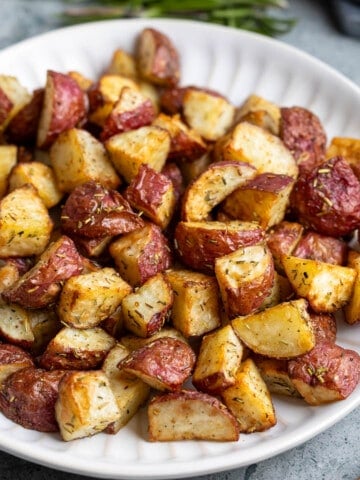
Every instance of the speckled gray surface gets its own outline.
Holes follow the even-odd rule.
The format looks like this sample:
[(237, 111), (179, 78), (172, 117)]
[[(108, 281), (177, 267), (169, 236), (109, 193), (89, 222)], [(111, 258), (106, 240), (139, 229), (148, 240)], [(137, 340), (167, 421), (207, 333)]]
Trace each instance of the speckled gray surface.
[[(360, 407), (337, 424), (306, 443), (285, 453), (254, 465), (232, 471), (197, 477), (193, 480), (358, 480), (360, 476)], [(360, 85), (360, 41), (338, 33), (325, 10), (326, 0), (322, 2), (307, 0), (290, 0), (289, 14), (299, 19), (296, 27), (292, 32), (280, 38), (281, 40), (298, 47), (331, 65), (356, 83)], [(53, 29), (60, 25), (59, 14), (63, 5), (60, 0), (43, 1), (39, 0), (0, 0), (0, 49), (25, 38)], [(6, 453), (0, 452), (0, 480), (78, 480), (90, 478), (52, 470), (14, 457)]]

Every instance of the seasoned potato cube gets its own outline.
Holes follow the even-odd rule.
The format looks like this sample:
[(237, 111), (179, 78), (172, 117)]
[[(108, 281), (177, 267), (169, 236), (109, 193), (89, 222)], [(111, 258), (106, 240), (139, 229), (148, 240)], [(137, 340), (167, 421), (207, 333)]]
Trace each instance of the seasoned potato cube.
[(241, 121), (245, 121), (254, 124), (267, 130), (274, 135), (279, 135), (281, 113), (279, 107), (273, 103), (265, 99), (254, 94), (251, 94), (245, 101), (236, 111), (235, 120), (236, 125)]
[(284, 218), (289, 202), (290, 193), (294, 184), (294, 179), (286, 175), (282, 175), (270, 173), (264, 173), (257, 176), (236, 190), (225, 199), (223, 206), (223, 211), (233, 218), (246, 221), (255, 221), (259, 223), (262, 228), (266, 230), (282, 221)]
[(102, 366), (102, 370), (109, 379), (111, 389), (115, 397), (118, 409), (120, 414), (117, 419), (106, 427), (105, 433), (116, 434), (122, 427), (126, 425), (139, 409), (146, 401), (150, 393), (150, 387), (143, 381), (136, 377), (132, 377), (123, 373), (117, 366), (119, 362), (127, 356), (129, 352), (122, 344), (116, 344), (109, 352)]
[(124, 281), (113, 268), (103, 268), (98, 271), (71, 277), (65, 283), (62, 290), (58, 306), (58, 313), (61, 321), (66, 325), (77, 328), (83, 329), (95, 327), (102, 321), (115, 312), (121, 303), (124, 297), (129, 294), (132, 290), (131, 286)]
[(197, 359), (192, 381), (195, 387), (200, 390), (210, 394), (218, 394), (228, 387), (235, 383), (235, 376), (240, 364), (243, 352), (243, 348), (241, 343), (230, 325), (227, 325), (203, 337)]
[(147, 164), (155, 170), (160, 172), (164, 165), (170, 150), (170, 136), (167, 131), (156, 126), (145, 126), (137, 129), (115, 135), (108, 139), (105, 143), (107, 150), (116, 169), (125, 179), (129, 183), (138, 174), (141, 164)]
[(223, 401), (236, 418), (240, 427), (240, 432), (248, 433), (267, 430), (276, 424), (276, 417), (270, 394), (266, 385), (260, 373), (252, 359), (248, 358), (240, 366), (236, 375), (235, 384), (224, 390), (221, 394)]
[(19, 163), (13, 168), (9, 177), (9, 190), (10, 192), (26, 184), (32, 184), (36, 189), (38, 194), (48, 209), (58, 204), (63, 196), (62, 192), (59, 191), (53, 170), (52, 168), (40, 162), (33, 161), (28, 163)]
[(195, 354), (190, 346), (180, 340), (168, 337), (163, 337), (156, 339), (142, 347), (133, 351), (125, 358), (119, 362), (118, 367), (122, 371), (135, 376), (142, 380), (153, 388), (163, 391), (168, 390), (173, 391), (180, 390), (183, 384), (191, 375), (196, 359)]
[(118, 419), (120, 413), (107, 376), (102, 371), (92, 371), (90, 372), (70, 372), (65, 375), (60, 383), (58, 398), (55, 405), (55, 411), (56, 419), (59, 425), (61, 436), (63, 440), (68, 441), (93, 435), (102, 431), (110, 424)]
[(327, 149), (326, 154), (327, 160), (336, 156), (342, 156), (345, 160), (350, 165), (354, 172), (357, 178), (360, 178), (360, 138), (340, 137), (333, 137)]
[(180, 76), (180, 64), (178, 52), (169, 37), (155, 29), (151, 28), (145, 28), (139, 35), (136, 48), (136, 62), (139, 73), (143, 78), (156, 85), (167, 87), (175, 86), (179, 82)]
[(346, 263), (348, 248), (346, 242), (338, 238), (322, 235), (312, 231), (309, 231), (304, 234), (291, 254), (293, 256), (303, 258), (311, 259), (336, 265), (343, 265)]
[(135, 287), (141, 285), (150, 277), (169, 268), (171, 264), (171, 256), (169, 247), (166, 238), (158, 227), (152, 224), (147, 224), (142, 228), (138, 229), (131, 233), (122, 236), (110, 244), (109, 249), (110, 253), (114, 260), (121, 277), (125, 279), (131, 286)]
[(356, 277), (354, 281), (354, 285), (352, 293), (348, 303), (344, 308), (345, 319), (348, 324), (354, 324), (360, 322), (360, 256), (356, 255), (348, 264), (354, 269), (356, 273)]
[(311, 405), (318, 405), (335, 401), (342, 400), (348, 397), (358, 384), (360, 379), (360, 357), (358, 353), (352, 350), (346, 349), (331, 342), (324, 341), (319, 343), (308, 353), (290, 361), (288, 367), (290, 377), (296, 387), (307, 403)]
[(259, 308), (272, 289), (274, 281), (274, 266), (272, 256), (269, 249), (263, 244), (248, 246), (240, 248), (229, 254), (216, 258), (215, 263), (215, 274), (218, 282), (223, 303), (228, 316), (232, 318), (238, 315), (246, 315), (255, 311)]
[(225, 142), (221, 140), (220, 159), (225, 160), (235, 160), (248, 163), (256, 168), (259, 173), (270, 173), (281, 174), (296, 178), (298, 174), (298, 169), (295, 159), (280, 139), (262, 128), (247, 122), (240, 122), (233, 130)]
[(125, 335), (120, 338), (121, 343), (128, 349), (131, 351), (138, 349), (158, 338), (169, 337), (188, 343), (187, 339), (176, 329), (170, 326), (164, 326), (162, 329), (154, 333), (151, 337), (143, 338), (136, 335)]
[(173, 302), (173, 292), (171, 286), (162, 273), (158, 274), (150, 278), (144, 283), (133, 293), (126, 296), (122, 302), (122, 309), (124, 324), (125, 328), (141, 337), (147, 337), (151, 336), (162, 328), (167, 318), (168, 314)]
[(13, 373), (24, 368), (33, 367), (34, 363), (32, 358), (30, 354), (26, 352), (19, 347), (11, 344), (0, 344), (0, 385), (3, 386), (6, 379), (8, 377)]
[(82, 330), (68, 327), (64, 327), (49, 343), (45, 351), (39, 360), (42, 367), (49, 369), (55, 369), (57, 368), (71, 370), (87, 370), (97, 368), (103, 361), (109, 351), (115, 344), (115, 339), (100, 328), (96, 327)]
[(183, 99), (183, 115), (188, 125), (204, 138), (207, 140), (214, 141), (225, 135), (233, 123), (235, 112), (235, 108), (227, 99), (220, 95), (207, 91), (196, 89), (188, 88), (185, 93)]
[(53, 145), (50, 151), (50, 157), (59, 189), (63, 192), (70, 192), (76, 187), (88, 181), (93, 181), (101, 183), (104, 187), (116, 189), (121, 183), (120, 179), (110, 161), (104, 146), (98, 140), (85, 130), (77, 128), (73, 128), (66, 131), (61, 134)]
[(283, 269), (281, 259), (283, 255), (291, 255), (296, 246), (300, 240), (304, 231), (304, 227), (299, 223), (293, 222), (283, 221), (269, 229), (266, 235), (266, 243), (273, 256), (275, 266), (277, 270), (282, 273)]
[(306, 298), (314, 311), (319, 312), (333, 312), (341, 308), (350, 300), (356, 276), (356, 272), (353, 268), (336, 265), (309, 259), (302, 259), (292, 256), (283, 256), (282, 263), (287, 276), (294, 289), (299, 296)]
[(29, 348), (34, 341), (34, 335), (32, 331), (28, 312), (19, 306), (15, 305), (9, 305), (0, 303), (0, 336), (12, 344), (19, 345), (20, 347)]
[(130, 78), (134, 80), (137, 80), (138, 75), (135, 58), (130, 54), (122, 49), (117, 49), (113, 52), (110, 63), (107, 69), (108, 74), (118, 75)]
[(183, 390), (180, 392), (172, 392), (167, 394), (154, 397), (150, 403), (148, 408), (149, 430), (149, 441), (201, 440), (214, 441), (237, 441), (239, 437), (239, 427), (235, 418), (225, 406), (225, 405), (216, 398), (205, 393), (187, 390)]
[(262, 355), (277, 358), (292, 358), (310, 351), (315, 346), (315, 336), (311, 322), (307, 310), (307, 302), (303, 298), (289, 302), (285, 302), (257, 313), (243, 317), (238, 317), (232, 320), (231, 324), (235, 332), (238, 336), (251, 350)]
[(255, 176), (256, 170), (252, 167), (244, 163), (236, 162), (219, 162), (208, 165), (210, 166), (188, 186), (183, 196), (181, 217), (185, 221), (199, 221), (206, 220), (211, 210), (225, 199), (228, 195)]
[(12, 169), (16, 164), (17, 160), (17, 154), (18, 148), (14, 145), (0, 145), (0, 199), (7, 193), (9, 176)]
[(220, 326), (221, 322), (220, 313), (220, 296), (218, 286), (215, 278), (201, 273), (187, 270), (166, 270), (166, 277), (170, 283), (174, 292), (174, 301), (171, 313), (171, 317), (174, 327), (180, 331), (185, 337), (198, 336), (209, 332)]
[(0, 257), (25, 256), (38, 255), (42, 253), (49, 241), (53, 223), (45, 206), (34, 187), (31, 185), (25, 185), (14, 190), (5, 196), (0, 203)]
[(7, 126), (13, 117), (30, 101), (31, 97), (29, 93), (25, 87), (21, 85), (16, 77), (5, 75), (0, 75), (0, 132), (4, 131)]
[(125, 196), (132, 208), (143, 212), (145, 216), (151, 220), (162, 229), (166, 228), (171, 220), (175, 210), (176, 202), (175, 189), (172, 181), (162, 173), (156, 171), (149, 166), (145, 164), (140, 166), (138, 173), (132, 180), (125, 192)]
[(277, 359), (259, 356), (255, 356), (253, 359), (262, 377), (271, 393), (293, 397), (301, 397), (289, 376), (288, 369), (288, 360), (282, 359)]

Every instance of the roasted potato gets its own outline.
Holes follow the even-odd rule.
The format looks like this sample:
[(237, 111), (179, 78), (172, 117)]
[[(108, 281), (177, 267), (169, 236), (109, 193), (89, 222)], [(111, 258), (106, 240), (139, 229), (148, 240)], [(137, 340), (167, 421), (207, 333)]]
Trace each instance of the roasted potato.
[(184, 189), (184, 179), (181, 171), (174, 161), (168, 161), (165, 165), (161, 171), (161, 173), (167, 177), (172, 183), (174, 187), (174, 191), (176, 203), (175, 211), (176, 210), (178, 201), (183, 193)]
[(113, 51), (109, 66), (107, 68), (107, 73), (110, 74), (124, 76), (132, 79), (136, 81), (138, 78), (138, 74), (135, 57), (131, 54), (122, 49), (119, 48)]
[(332, 158), (338, 156), (343, 157), (347, 163), (351, 166), (357, 178), (360, 179), (360, 139), (347, 137), (333, 137), (326, 151), (326, 158)]
[(21, 348), (12, 344), (1, 343), (0, 346), (0, 384), (2, 389), (6, 379), (12, 374), (17, 371), (30, 367), (34, 367), (34, 362), (31, 355), (27, 352)]
[(283, 272), (283, 267), (281, 261), (281, 257), (284, 255), (291, 255), (301, 238), (304, 230), (304, 228), (300, 223), (294, 222), (282, 221), (268, 230), (266, 233), (266, 243), (272, 254), (277, 271)]
[(336, 319), (334, 314), (320, 313), (316, 313), (310, 310), (309, 313), (310, 322), (313, 328), (315, 339), (316, 344), (322, 341), (335, 342), (337, 333), (337, 326)]
[(349, 324), (352, 325), (360, 322), (360, 256), (357, 251), (356, 254), (351, 256), (348, 266), (354, 269), (356, 273), (356, 277), (354, 281), (354, 284), (352, 293), (348, 303), (345, 305), (344, 310), (345, 321)]
[(18, 148), (14, 145), (0, 145), (0, 200), (7, 193), (9, 176), (12, 169), (17, 163), (17, 158)]
[(306, 231), (291, 254), (294, 256), (307, 259), (311, 259), (336, 265), (345, 265), (347, 260), (348, 246), (345, 241), (341, 239), (319, 234), (312, 231)]
[(288, 360), (284, 359), (277, 359), (255, 355), (253, 360), (268, 388), (271, 393), (293, 397), (301, 398), (301, 396), (295, 387), (288, 373)]
[(0, 302), (0, 337), (13, 344), (25, 348), (30, 348), (34, 341), (34, 335), (32, 331), (28, 311), (17, 305), (8, 305)]
[(189, 344), (188, 340), (184, 337), (180, 331), (171, 326), (166, 325), (151, 336), (146, 338), (140, 337), (136, 335), (129, 334), (121, 336), (120, 341), (127, 349), (131, 351), (136, 350), (144, 346), (149, 343), (158, 338), (169, 337), (182, 341), (187, 344)]
[(22, 108), (30, 101), (31, 97), (28, 91), (19, 81), (16, 77), (2, 74), (0, 76), (0, 133), (5, 130), (9, 123)]
[(240, 107), (236, 109), (235, 120), (235, 125), (241, 121), (245, 121), (263, 128), (275, 135), (279, 135), (281, 113), (280, 112), (280, 108), (275, 104), (257, 95), (251, 94)]

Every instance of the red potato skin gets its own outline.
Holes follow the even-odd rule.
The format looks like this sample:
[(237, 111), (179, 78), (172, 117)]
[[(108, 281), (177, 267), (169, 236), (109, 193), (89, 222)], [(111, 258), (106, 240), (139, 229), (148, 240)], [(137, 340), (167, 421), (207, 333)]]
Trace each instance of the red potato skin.
[(328, 236), (321, 235), (315, 232), (306, 232), (300, 240), (292, 254), (294, 256), (306, 259), (311, 259), (336, 265), (345, 265), (347, 260), (348, 247), (346, 243), (340, 239)]
[(298, 164), (300, 173), (305, 173), (309, 172), (314, 168), (321, 164), (325, 160), (326, 144), (327, 138), (323, 127), (318, 117), (310, 111), (301, 107), (281, 108), (280, 133), (280, 137), (283, 141), (286, 147), (290, 150)]
[(185, 95), (187, 91), (191, 90), (202, 91), (218, 97), (226, 98), (218, 92), (213, 90), (201, 87), (191, 85), (184, 87), (176, 87), (170, 88), (165, 90), (160, 97), (160, 105), (162, 109), (168, 114), (173, 115), (178, 113), (182, 113), (183, 104), (183, 100)]
[(91, 181), (83, 184), (75, 188), (69, 196), (64, 206), (61, 217), (61, 225), (63, 230), (70, 235), (74, 234), (89, 238), (94, 238), (117, 235), (127, 233), (144, 226), (144, 222), (131, 208), (129, 204), (120, 193), (115, 190), (107, 189), (97, 182)]
[(325, 341), (335, 343), (336, 340), (337, 328), (336, 320), (333, 314), (317, 313), (310, 311), (309, 314), (310, 320), (315, 336), (315, 344)]
[(174, 242), (176, 251), (180, 259), (183, 263), (191, 268), (208, 273), (213, 274), (215, 258), (229, 254), (242, 247), (259, 244), (264, 239), (265, 231), (259, 226), (246, 230), (241, 230), (234, 232), (226, 228), (226, 224), (218, 229), (209, 229), (199, 227), (189, 228), (186, 222), (179, 222), (176, 227), (175, 231)]
[(5, 263), (7, 264), (14, 265), (17, 269), (19, 273), (19, 275), (23, 275), (33, 267), (34, 261), (32, 258), (26, 257), (10, 257), (6, 259)]
[(23, 368), (28, 367), (34, 366), (33, 360), (30, 354), (25, 351), (21, 348), (17, 346), (10, 344), (2, 343), (4, 344), (0, 344), (0, 366), (16, 364), (23, 365)]
[(283, 255), (292, 255), (293, 251), (300, 239), (304, 229), (300, 223), (283, 221), (272, 227), (266, 234), (266, 242), (272, 254), (275, 259), (279, 259)]
[(57, 399), (59, 383), (65, 372), (57, 370), (51, 372), (40, 369), (30, 367), (16, 372), (9, 376), (5, 381), (3, 387), (0, 391), (0, 410), (9, 419), (25, 428), (45, 432), (58, 432), (58, 426), (55, 417), (55, 403)]
[(7, 127), (6, 132), (7, 139), (10, 143), (31, 145), (36, 142), (37, 131), (44, 97), (44, 89), (42, 88), (34, 90), (33, 95), (29, 103), (22, 108), (12, 119)]
[(75, 275), (82, 273), (83, 269), (83, 259), (77, 250), (73, 241), (68, 236), (63, 236), (58, 240), (50, 245), (47, 250), (43, 253), (38, 262), (12, 286), (2, 293), (2, 297), (6, 302), (19, 304), (26, 308), (42, 308), (54, 304), (61, 289), (61, 282)]
[(167, 390), (173, 391), (180, 390), (183, 384), (190, 376), (196, 361), (195, 354), (189, 346), (180, 340), (168, 337), (164, 337), (155, 340), (147, 345), (132, 352), (117, 365), (119, 369), (131, 372), (138, 371), (148, 376), (153, 377), (162, 383)]
[(183, 176), (178, 166), (173, 162), (167, 162), (163, 168), (161, 172), (164, 175), (173, 183), (176, 201), (177, 203), (185, 189)]
[(2, 125), (6, 120), (13, 107), (13, 104), (9, 98), (4, 91), (0, 88), (0, 125)]
[(341, 157), (334, 157), (324, 162), (321, 166), (314, 169), (308, 174), (303, 174), (298, 177), (290, 197), (290, 204), (294, 213), (298, 215), (299, 221), (309, 228), (321, 234), (336, 237), (347, 235), (360, 226), (360, 183), (346, 161)]
[(59, 369), (66, 370), (90, 370), (99, 368), (102, 364), (109, 350), (97, 351), (83, 351), (75, 350), (69, 345), (68, 349), (62, 348), (60, 352), (52, 346), (51, 340), (47, 348), (38, 360), (40, 366), (48, 370), (55, 370)]
[(359, 383), (360, 377), (360, 357), (358, 353), (352, 350), (347, 349), (330, 342), (324, 341), (315, 345), (313, 349), (306, 354), (289, 361), (288, 366), (288, 370), (289, 374), (292, 379), (299, 379), (311, 386), (322, 386), (337, 392), (342, 400), (347, 398)]

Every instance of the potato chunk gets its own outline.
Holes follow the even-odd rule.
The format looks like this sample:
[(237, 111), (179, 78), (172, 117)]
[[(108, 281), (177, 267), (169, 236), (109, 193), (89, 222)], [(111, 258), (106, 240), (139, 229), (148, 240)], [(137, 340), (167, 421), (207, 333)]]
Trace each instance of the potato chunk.
[(13, 373), (24, 368), (33, 367), (34, 363), (31, 355), (21, 348), (17, 346), (10, 344), (0, 344), (0, 385), (3, 386), (6, 379), (8, 377)]
[(239, 123), (241, 121), (246, 121), (263, 128), (275, 135), (279, 135), (281, 113), (279, 107), (273, 103), (257, 95), (251, 94), (245, 101), (236, 111), (235, 119), (235, 123)]
[(345, 241), (330, 236), (322, 235), (312, 231), (307, 231), (299, 241), (296, 247), (292, 252), (291, 255), (297, 257), (311, 259), (336, 265), (344, 265), (346, 262), (348, 250), (348, 246)]
[(205, 393), (195, 391), (183, 390), (180, 392), (173, 392), (155, 397), (151, 401), (148, 408), (149, 430), (149, 441), (201, 440), (214, 441), (237, 441), (239, 437), (239, 427), (235, 418), (225, 406), (225, 405), (216, 398)]
[(300, 299), (282, 303), (258, 313), (243, 317), (238, 317), (232, 320), (231, 324), (235, 332), (238, 336), (251, 350), (262, 355), (277, 358), (292, 358), (310, 351), (315, 346), (315, 337), (312, 325), (307, 310), (307, 302), (303, 299)]
[(110, 424), (118, 419), (120, 413), (113, 393), (111, 389), (110, 382), (105, 373), (98, 371), (93, 371), (89, 372), (70, 372), (65, 375), (59, 386), (59, 392), (55, 407), (55, 411), (56, 419), (59, 425), (61, 436), (63, 440), (68, 441), (93, 435), (102, 431)]
[(326, 154), (326, 158), (331, 158), (337, 156), (342, 156), (345, 160), (351, 167), (355, 173), (356, 177), (360, 179), (360, 138), (340, 137), (333, 137), (327, 149)]
[(12, 169), (17, 163), (17, 147), (14, 145), (0, 145), (0, 199), (7, 193), (9, 176)]
[(19, 306), (15, 305), (9, 305), (0, 303), (0, 336), (12, 344), (20, 346), (24, 348), (29, 348), (34, 341), (34, 336), (31, 327), (29, 315), (27, 311)]
[(288, 370), (288, 360), (282, 359), (277, 359), (259, 356), (255, 356), (253, 359), (258, 369), (270, 392), (281, 395), (300, 398), (301, 396), (296, 388), (289, 375)]
[(16, 77), (7, 75), (0, 75), (0, 132), (4, 131), (11, 120), (30, 100), (31, 96), (25, 87), (21, 85)]
[(300, 223), (294, 222), (283, 221), (270, 228), (266, 233), (266, 242), (273, 256), (275, 266), (278, 272), (283, 273), (283, 266), (281, 261), (282, 255), (291, 255), (299, 242), (303, 234), (304, 228)]

